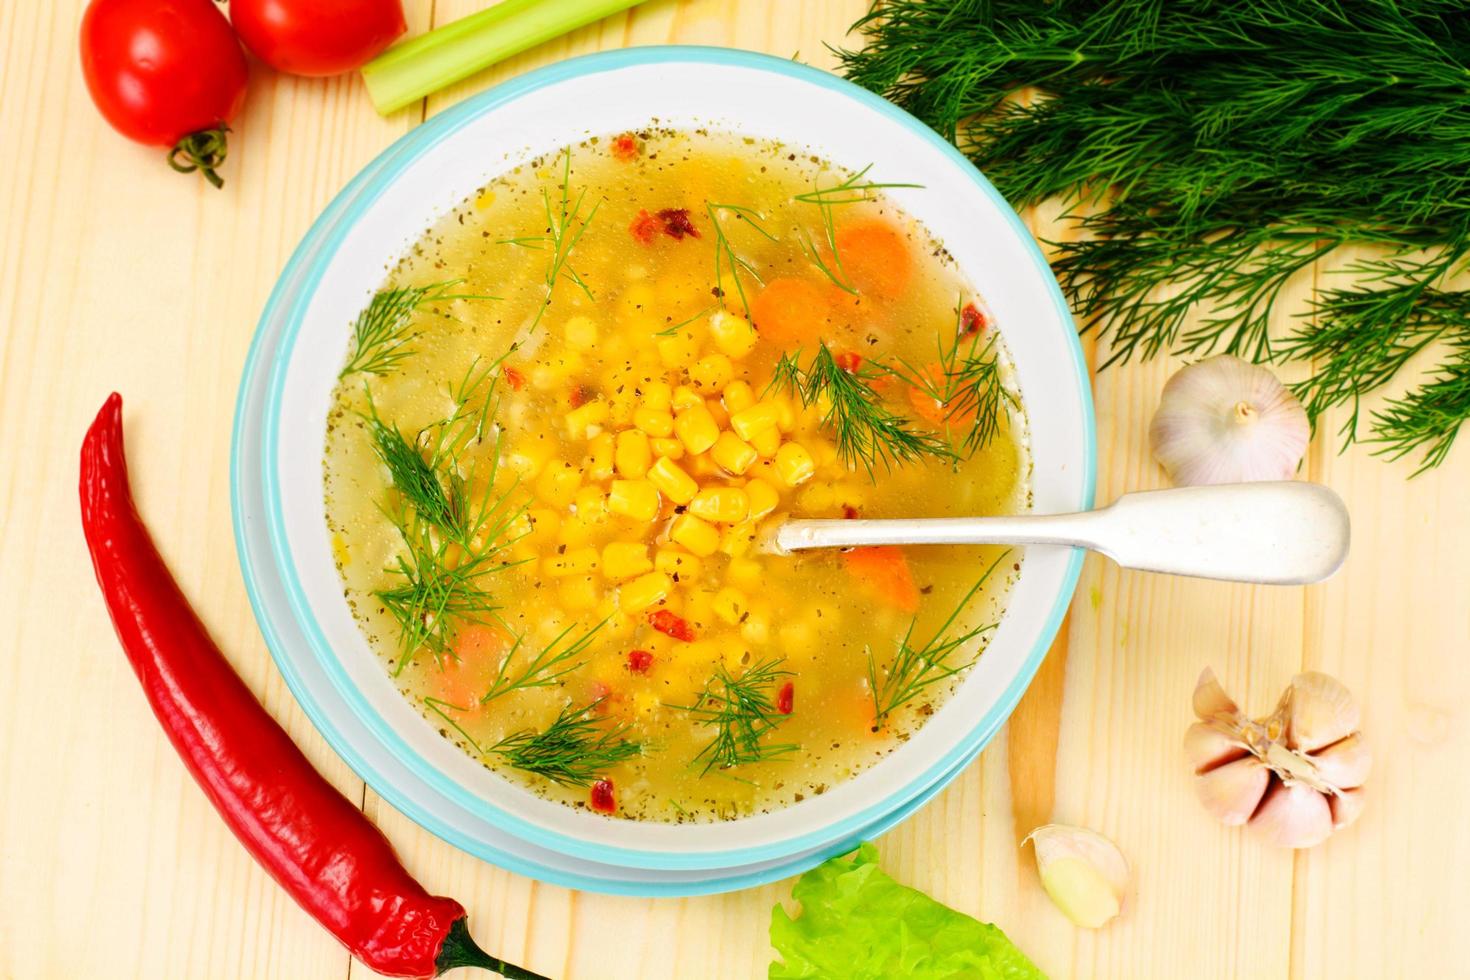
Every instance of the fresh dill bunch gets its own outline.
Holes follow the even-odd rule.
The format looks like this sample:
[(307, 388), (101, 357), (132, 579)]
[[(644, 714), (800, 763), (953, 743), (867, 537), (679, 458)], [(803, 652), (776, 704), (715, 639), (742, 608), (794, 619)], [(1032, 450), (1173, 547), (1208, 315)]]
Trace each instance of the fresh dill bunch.
[(871, 163), (841, 181), (828, 187), (816, 186), (813, 191), (795, 195), (794, 201), (816, 205), (818, 209), (822, 232), (831, 262), (829, 263), (810, 235), (803, 232), (801, 246), (817, 269), (838, 288), (852, 295), (857, 295), (858, 289), (851, 283), (843, 266), (836, 238), (835, 207), (874, 199), (876, 192), (892, 188), (917, 188), (923, 185), (909, 183), (875, 182), (865, 179), (872, 167)]
[(703, 764), (702, 776), (715, 769), (727, 769), (747, 764), (784, 758), (796, 750), (796, 745), (766, 742), (766, 737), (787, 718), (776, 709), (777, 685), (792, 673), (781, 668), (782, 659), (761, 660), (748, 667), (738, 676), (732, 675), (722, 663), (692, 705), (675, 707), (687, 711), (700, 723), (715, 728), (715, 738), (696, 754), (694, 762)]
[(571, 150), (569, 146), (561, 151), (562, 173), (558, 186), (558, 201), (554, 204), (550, 193), (543, 186), (542, 195), (546, 229), (542, 234), (501, 239), (496, 244), (507, 244), (538, 251), (549, 251), (550, 255), (543, 279), (546, 290), (545, 299), (539, 306), (529, 329), (534, 330), (551, 304), (558, 281), (566, 278), (595, 303), (595, 296), (585, 280), (570, 263), (571, 254), (598, 211), (601, 201), (595, 201), (586, 215), (581, 214), (588, 190), (584, 186), (573, 199), (571, 188)]
[(762, 225), (763, 217), (757, 210), (742, 205), (706, 202), (706, 211), (714, 236), (715, 262), (715, 286), (720, 296), (725, 295), (725, 274), (729, 276), (748, 318), (750, 307), (741, 278), (742, 273), (763, 286), (764, 281), (752, 263), (742, 257), (736, 249), (721, 221), (721, 215), (729, 214), (737, 221), (747, 225), (768, 241), (774, 242), (778, 239)]
[(352, 355), (339, 374), (339, 379), (358, 373), (382, 376), (390, 373), (404, 360), (414, 353), (413, 341), (418, 337), (413, 325), (413, 313), (426, 304), (464, 299), (497, 299), (493, 296), (451, 293), (450, 289), (462, 283), (464, 279), (453, 279), (422, 286), (399, 287), (377, 292), (354, 322)]
[(546, 778), (560, 785), (588, 786), (604, 775), (608, 769), (641, 753), (642, 745), (628, 739), (629, 728), (625, 726), (608, 728), (593, 714), (600, 700), (584, 706), (564, 708), (544, 731), (524, 731), (513, 734), (488, 747), (485, 753), (498, 755), (514, 768)]
[(925, 457), (952, 460), (956, 457), (948, 442), (937, 435), (916, 430), (909, 419), (890, 410), (871, 382), (887, 371), (866, 362), (855, 372), (843, 369), (824, 342), (819, 345), (808, 366), (802, 366), (800, 352), (782, 354), (774, 368), (770, 388), (794, 393), (805, 407), (825, 400), (830, 405), (822, 422), (833, 430), (840, 458), (850, 467), (862, 466), (872, 477), (878, 464), (890, 467)]
[(963, 307), (957, 304), (955, 338), (947, 346), (942, 336), (938, 342), (938, 357), (933, 368), (920, 369), (902, 357), (891, 363), (875, 362), (874, 370), (883, 371), (943, 407), (945, 432), (951, 444), (961, 446), (967, 456), (988, 445), (999, 433), (1002, 418), (1021, 407), (1017, 395), (1005, 386), (998, 354), (995, 349), (998, 335), (992, 331), (983, 341), (980, 332), (965, 332)]
[(564, 676), (583, 666), (585, 661), (577, 659), (587, 650), (605, 624), (604, 620), (569, 641), (574, 627), (569, 625), (524, 663), (513, 670), (512, 663), (524, 640), (524, 636), (518, 636), (498, 667), (496, 674), (485, 694), (478, 699), (482, 705), (511, 692), (553, 686)]
[[(1313, 373), (1295, 387), (1314, 422), (1335, 405), (1349, 406), (1343, 441), (1368, 440), (1391, 458), (1419, 452), (1422, 470), (1442, 462), (1470, 410), (1465, 289), (1454, 285), (1470, 260), (1470, 94), (1465, 82), (1470, 46), (1463, 5), (1442, 0), (1057, 0), (886, 0), (855, 25), (867, 44), (838, 54), (848, 78), (892, 99), (955, 141), (1018, 208), (1052, 199), (1064, 202), (1067, 234), (1052, 244), (1054, 269), (1082, 322), (1110, 342), (1109, 362), (1170, 351), (1195, 356), (1224, 351), (1261, 362), (1307, 361)], [(1285, 289), (1323, 259), (1364, 246), (1373, 257), (1338, 275), (1322, 275), (1304, 307), (1284, 307)], [(1360, 423), (1357, 405), (1362, 395), (1391, 381), (1410, 386), (1407, 393)], [(1432, 345), (1440, 360), (1426, 375), (1407, 367), (1410, 352)], [(1269, 317), (1279, 308), (1295, 314), (1292, 328), (1271, 330)]]
[(593, 714), (601, 699), (581, 707), (566, 706), (544, 731), (527, 730), (515, 733), (489, 746), (481, 746), (445, 709), (463, 711), (468, 709), (436, 698), (424, 697), (425, 706), (451, 727), (476, 751), (483, 755), (498, 755), (513, 767), (546, 778), (559, 785), (588, 786), (604, 775), (608, 769), (641, 753), (642, 745), (628, 739), (629, 727), (608, 728)]
[(997, 624), (991, 623), (952, 633), (955, 622), (1009, 552), (1003, 552), (987, 569), (959, 601), (946, 619), (926, 642), (916, 643), (913, 635), (917, 620), (916, 616), (898, 642), (894, 657), (888, 665), (880, 669), (870, 646), (866, 648), (869, 687), (874, 707), (875, 729), (880, 728), (895, 711), (924, 694), (935, 685), (948, 679), (972, 665), (978, 655), (962, 662), (952, 662), (952, 655), (971, 641), (995, 629)]

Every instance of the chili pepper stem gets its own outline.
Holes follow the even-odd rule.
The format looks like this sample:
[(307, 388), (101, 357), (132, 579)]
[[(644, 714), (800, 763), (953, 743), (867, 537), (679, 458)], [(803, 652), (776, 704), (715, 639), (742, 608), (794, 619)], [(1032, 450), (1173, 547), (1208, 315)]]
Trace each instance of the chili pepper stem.
[(508, 980), (550, 980), (544, 976), (495, 958), (481, 950), (469, 934), (466, 919), (462, 918), (452, 924), (436, 958), (435, 962), (439, 975), (455, 968), (468, 966), (482, 968), (498, 973)]

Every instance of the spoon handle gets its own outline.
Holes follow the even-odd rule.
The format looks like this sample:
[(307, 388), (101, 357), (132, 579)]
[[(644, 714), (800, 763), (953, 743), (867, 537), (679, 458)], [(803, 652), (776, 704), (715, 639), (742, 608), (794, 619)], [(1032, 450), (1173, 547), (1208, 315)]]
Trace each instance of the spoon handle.
[(1284, 481), (1180, 488), (1124, 494), (1108, 507), (1088, 512), (1054, 515), (872, 520), (799, 520), (783, 523), (775, 532), (775, 547), (781, 551), (874, 545), (963, 544), (1064, 545), (1098, 551), (1126, 568), (1240, 582), (1292, 585), (1321, 581), (1334, 573), (1348, 554), (1350, 534), (1349, 514), (1340, 498), (1328, 487), (1306, 482)]

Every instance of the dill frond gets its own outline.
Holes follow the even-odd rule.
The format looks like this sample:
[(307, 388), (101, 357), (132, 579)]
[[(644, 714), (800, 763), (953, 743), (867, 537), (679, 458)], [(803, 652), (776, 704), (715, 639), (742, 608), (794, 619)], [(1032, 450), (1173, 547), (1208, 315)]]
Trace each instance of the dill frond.
[(800, 352), (783, 354), (774, 367), (770, 388), (791, 392), (807, 407), (825, 399), (830, 406), (822, 422), (832, 430), (840, 457), (850, 468), (860, 466), (872, 477), (878, 465), (889, 467), (925, 457), (953, 460), (955, 455), (949, 444), (939, 436), (914, 429), (910, 420), (892, 411), (872, 385), (874, 376), (888, 371), (866, 362), (857, 372), (850, 372), (839, 366), (827, 345), (822, 342), (807, 366), (801, 366)]
[(572, 252), (591, 223), (602, 202), (597, 200), (584, 216), (582, 212), (588, 189), (583, 187), (573, 199), (571, 188), (571, 147), (566, 147), (558, 154), (562, 159), (562, 172), (555, 204), (549, 191), (543, 187), (542, 194), (546, 231), (539, 235), (520, 236), (496, 240), (498, 244), (507, 244), (535, 251), (550, 251), (550, 256), (543, 278), (546, 294), (539, 306), (529, 329), (535, 329), (552, 303), (557, 283), (564, 279), (580, 289), (594, 303), (596, 298), (589, 285), (570, 263)]
[(464, 279), (453, 279), (427, 285), (395, 288), (377, 292), (354, 322), (352, 354), (339, 374), (339, 380), (356, 373), (382, 376), (390, 373), (404, 360), (415, 352), (413, 345), (418, 333), (412, 327), (413, 313), (426, 304), (464, 299), (495, 300), (496, 296), (452, 293), (448, 290), (462, 283)]
[[(1108, 363), (1172, 351), (1197, 357), (1220, 351), (1262, 362), (1310, 361), (1312, 375), (1297, 387), (1314, 422), (1336, 406), (1350, 407), (1342, 437), (1378, 443), (1391, 458), (1418, 451), (1426, 468), (1441, 462), (1470, 409), (1457, 390), (1467, 336), (1465, 291), (1452, 281), (1470, 269), (1470, 104), (1465, 82), (1470, 46), (1462, 6), (1440, 0), (1228, 0), (1207, 4), (1125, 0), (1115, 3), (1031, 3), (1026, 0), (886, 0), (854, 25), (866, 44), (837, 54), (849, 79), (887, 96), (956, 142), (1017, 208), (1060, 200), (1067, 232), (1052, 244), (1055, 270), (1084, 327), (1108, 341)], [(1355, 267), (1348, 285), (1321, 275), (1307, 305), (1286, 306), (1287, 286), (1324, 258), (1365, 245), (1376, 257)], [(1408, 381), (1409, 392), (1359, 425), (1358, 400), (1386, 383)], [(1411, 355), (1432, 345), (1440, 366), (1418, 376)], [(1268, 327), (1276, 311), (1289, 311), (1298, 321), (1282, 338)]]
[(482, 705), (511, 692), (553, 686), (564, 676), (583, 666), (585, 662), (577, 658), (586, 651), (605, 624), (605, 620), (566, 643), (574, 628), (569, 625), (521, 666), (513, 671), (512, 663), (523, 642), (523, 637), (518, 637), (500, 664), (489, 688), (478, 700)]
[(792, 673), (781, 669), (781, 659), (759, 661), (745, 669), (737, 678), (722, 663), (691, 706), (674, 706), (689, 712), (696, 721), (715, 729), (714, 739), (696, 754), (694, 762), (703, 764), (702, 776), (714, 769), (727, 769), (747, 764), (784, 758), (796, 751), (796, 745), (766, 742), (766, 737), (784, 721), (786, 716), (777, 711), (775, 703), (777, 685)]
[(706, 211), (714, 236), (715, 258), (715, 286), (721, 296), (725, 295), (725, 276), (728, 272), (748, 318), (749, 304), (741, 279), (742, 273), (761, 285), (765, 282), (753, 265), (738, 253), (720, 219), (721, 214), (730, 214), (737, 220), (752, 228), (768, 241), (774, 242), (778, 239), (760, 223), (765, 219), (757, 210), (741, 205), (706, 202)]
[(600, 699), (583, 707), (565, 707), (544, 731), (524, 731), (513, 734), (486, 748), (484, 753), (498, 755), (514, 768), (543, 777), (560, 785), (588, 786), (605, 774), (608, 769), (641, 753), (642, 745), (628, 739), (629, 728), (625, 726), (607, 728), (593, 713)]
[(836, 239), (834, 207), (871, 200), (879, 190), (895, 188), (919, 188), (919, 184), (891, 182), (872, 182), (864, 179), (872, 167), (871, 163), (838, 183), (825, 187), (817, 186), (813, 191), (793, 196), (794, 201), (816, 205), (828, 254), (832, 257), (830, 266), (809, 234), (802, 233), (802, 247), (809, 258), (821, 273), (840, 289), (852, 295), (857, 295), (858, 289), (849, 280), (843, 265)]
[(926, 642), (916, 645), (913, 635), (917, 619), (912, 620), (905, 634), (898, 642), (894, 657), (886, 667), (880, 669), (871, 648), (866, 649), (869, 685), (875, 713), (875, 727), (880, 728), (895, 711), (922, 695), (935, 685), (948, 679), (972, 665), (979, 654), (963, 662), (952, 662), (951, 655), (971, 641), (995, 629), (997, 624), (987, 624), (952, 634), (955, 622), (1009, 552), (1004, 552), (994, 561), (960, 600), (946, 619)]

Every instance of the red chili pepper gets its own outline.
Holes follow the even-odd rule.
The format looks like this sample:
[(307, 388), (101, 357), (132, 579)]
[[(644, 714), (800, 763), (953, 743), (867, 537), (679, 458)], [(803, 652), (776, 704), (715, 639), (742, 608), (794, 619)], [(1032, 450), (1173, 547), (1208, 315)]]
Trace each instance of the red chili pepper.
[(863, 360), (862, 356), (854, 352), (843, 352), (836, 356), (835, 361), (838, 367), (842, 370), (850, 374), (855, 374), (859, 369)]
[(577, 408), (584, 404), (589, 400), (591, 393), (585, 385), (577, 384), (573, 386), (568, 395), (568, 401), (571, 408)]
[(785, 715), (790, 715), (794, 709), (794, 682), (787, 681), (778, 691), (776, 701), (776, 708), (779, 713)]
[(632, 133), (624, 133), (614, 138), (611, 149), (614, 157), (621, 162), (630, 162), (639, 156), (639, 146)]
[(692, 642), (695, 638), (695, 633), (691, 625), (681, 617), (668, 610), (660, 609), (649, 614), (649, 623), (656, 630), (684, 642)]
[(610, 814), (616, 811), (617, 807), (613, 782), (609, 780), (599, 780), (592, 785), (589, 796), (589, 802), (592, 809), (598, 812)]
[(462, 905), (451, 898), (431, 896), (400, 864), (385, 836), (360, 810), (326, 781), (257, 701), (209, 637), (163, 562), (133, 504), (124, 454), (120, 395), (110, 395), (85, 437), (81, 452), (80, 489), (82, 524), (99, 583), (121, 643), (156, 716), (189, 770), (243, 845), (300, 904), (366, 965), (388, 976), (428, 978), (457, 965), (479, 966), (522, 980), (546, 979), (482, 953), (469, 937)]
[(658, 211), (655, 216), (663, 222), (663, 230), (665, 234), (678, 240), (682, 240), (686, 236), (696, 238), (701, 237), (697, 229), (693, 224), (688, 209), (663, 209)]
[(627, 665), (630, 672), (645, 674), (649, 671), (653, 661), (653, 655), (649, 650), (635, 649), (629, 652), (627, 659)]
[(962, 308), (960, 316), (961, 326), (961, 335), (966, 336), (973, 336), (979, 333), (986, 325), (985, 315), (972, 303), (966, 305)]
[(657, 219), (647, 211), (641, 209), (629, 225), (629, 232), (640, 244), (647, 245), (651, 244), (659, 231), (659, 224)]
[(845, 504), (843, 507), (843, 515), (844, 519), (857, 519), (860, 515), (860, 511), (854, 506)]
[(502, 375), (508, 386), (514, 391), (520, 391), (524, 386), (526, 380), (524, 374), (512, 367), (507, 366), (502, 369)]

